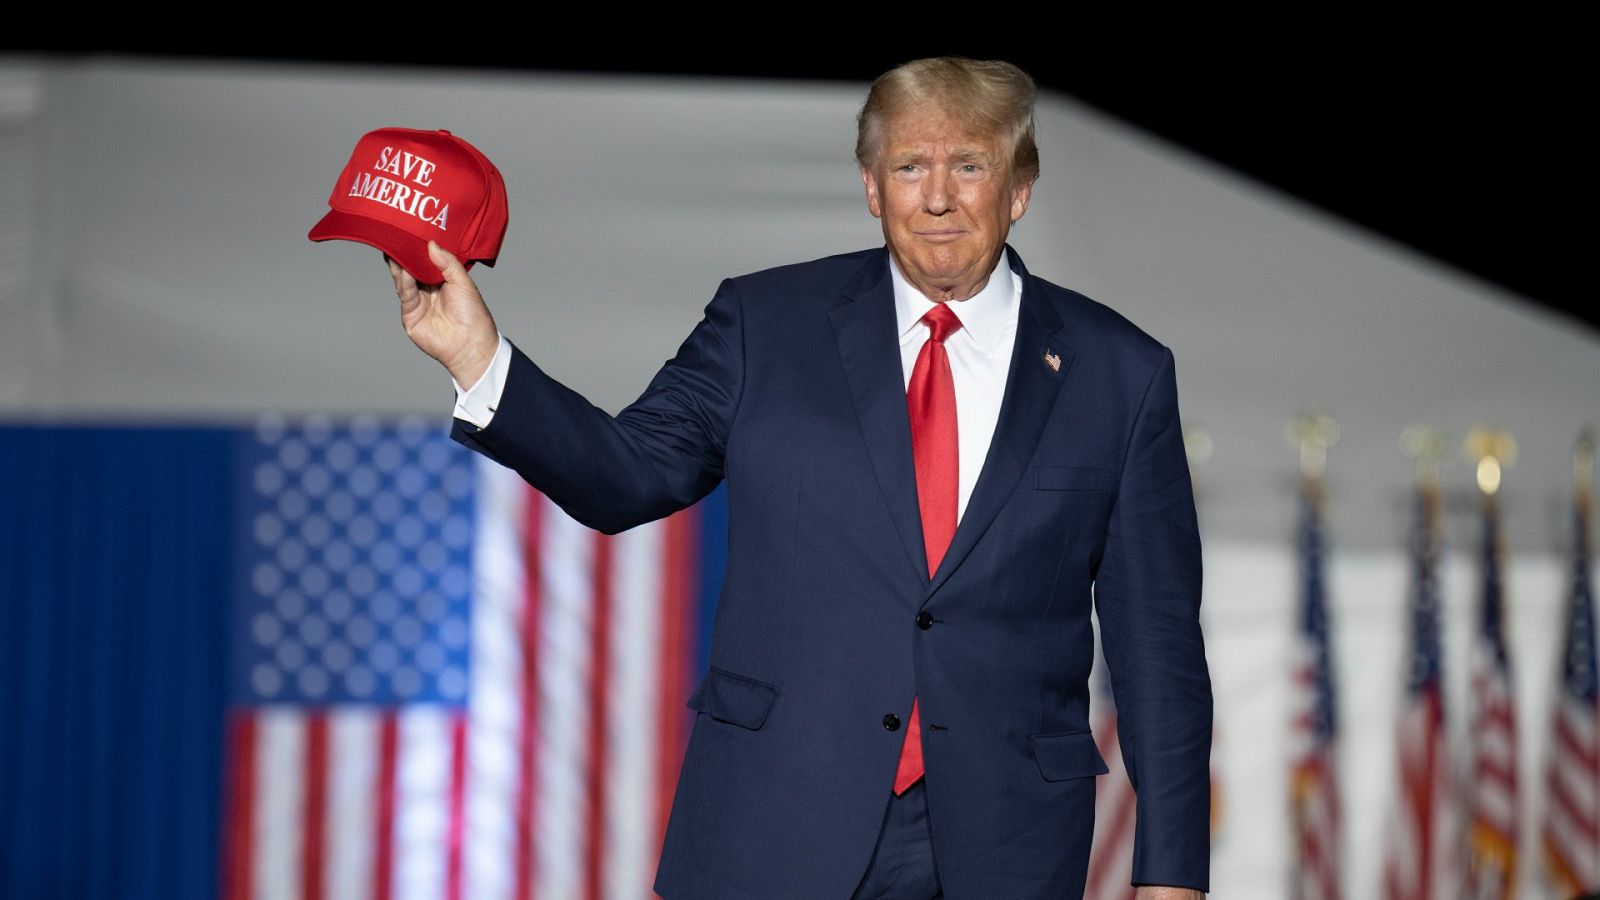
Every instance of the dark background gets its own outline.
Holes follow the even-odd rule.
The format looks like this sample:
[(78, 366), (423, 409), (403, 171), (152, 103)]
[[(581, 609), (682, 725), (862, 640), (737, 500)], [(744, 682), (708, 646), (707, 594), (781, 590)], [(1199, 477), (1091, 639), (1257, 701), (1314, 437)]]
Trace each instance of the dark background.
[[(1288, 24), (1270, 20), (1270, 9), (1250, 22), (1176, 21), (1154, 11), (1136, 27), (1084, 24), (1070, 37), (1021, 20), (1005, 26), (1005, 37), (985, 37), (996, 28), (962, 20), (982, 12), (991, 21), (1001, 8), (952, 13), (933, 39), (886, 39), (908, 18), (926, 26), (932, 11), (861, 6), (853, 42), (799, 21), (784, 35), (686, 37), (703, 11), (689, 7), (661, 21), (638, 22), (618, 8), (611, 23), (576, 23), (565, 10), (535, 33), (481, 37), (497, 27), (489, 11), (458, 7), (474, 21), (442, 21), (442, 10), (425, 7), (414, 18), (375, 6), (307, 28), (330, 37), (344, 31), (353, 40), (310, 48), (301, 41), (150, 39), (87, 48), (33, 47), (64, 58), (99, 53), (420, 66), (864, 81), (907, 59), (944, 53), (1011, 60), (1030, 72), (1044, 88), (1067, 94), (1247, 176), (1564, 314), (1571, 323), (1600, 333), (1600, 320), (1579, 262), (1587, 258), (1593, 188), (1593, 138), (1580, 137), (1593, 106), (1593, 28), (1536, 11), (1518, 11), (1515, 21), (1430, 20), (1421, 12), (1326, 10), (1326, 21)], [(771, 7), (767, 15), (793, 16), (792, 8)], [(719, 32), (739, 24), (718, 18)]]

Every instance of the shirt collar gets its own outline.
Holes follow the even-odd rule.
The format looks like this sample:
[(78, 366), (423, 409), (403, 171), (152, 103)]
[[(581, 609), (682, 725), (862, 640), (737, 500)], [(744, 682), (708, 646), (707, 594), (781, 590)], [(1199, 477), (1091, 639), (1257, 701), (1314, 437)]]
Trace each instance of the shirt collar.
[[(951, 301), (951, 307), (961, 321), (963, 328), (984, 352), (994, 352), (996, 344), (1004, 333), (1007, 317), (1011, 312), (1016, 293), (1014, 276), (1009, 265), (1009, 250), (1004, 248), (984, 287), (977, 294), (963, 301)], [(898, 332), (903, 340), (911, 330), (920, 324), (920, 318), (936, 305), (907, 281), (890, 252), (889, 257), (895, 302)]]

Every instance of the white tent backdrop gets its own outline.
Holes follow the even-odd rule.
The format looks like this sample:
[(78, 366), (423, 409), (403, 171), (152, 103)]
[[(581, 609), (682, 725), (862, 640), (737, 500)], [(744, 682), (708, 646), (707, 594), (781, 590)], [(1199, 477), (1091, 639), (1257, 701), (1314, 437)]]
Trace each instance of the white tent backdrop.
[[(498, 267), (474, 270), (504, 332), (558, 377), (613, 411), (630, 400), (688, 332), (723, 276), (882, 243), (852, 162), (853, 116), (865, 86), (304, 66), (0, 59), (0, 417), (12, 420), (230, 421), (266, 410), (449, 414), (449, 378), (412, 348), (400, 329), (387, 273), (375, 249), (305, 239), (357, 137), (380, 125), (449, 129), (473, 142), (501, 167), (511, 195), (511, 225)], [(1518, 666), (1528, 832), (1536, 814), (1563, 593), (1571, 443), (1580, 424), (1600, 419), (1600, 343), (1595, 334), (1196, 158), (1058, 95), (1039, 106), (1043, 176), (1013, 242), (1034, 272), (1114, 306), (1175, 350), (1184, 416), (1210, 433), (1216, 453), (1197, 474), (1206, 546), (1206, 625), (1218, 701), (1218, 765), (1224, 805), (1213, 871), (1214, 895), (1247, 900), (1284, 897), (1289, 846), (1285, 764), (1295, 570), (1292, 549), (1294, 455), (1280, 437), (1285, 420), (1309, 403), (1337, 415), (1345, 435), (1331, 457), (1330, 580), (1343, 725), (1348, 896), (1374, 896), (1393, 773), (1392, 723), (1401, 676), (1409, 467), (1396, 448), (1400, 429), (1420, 419), (1460, 434), (1480, 419), (1514, 430), (1523, 453), (1506, 480), (1511, 637)], [(1475, 585), (1469, 471), (1448, 470), (1447, 658), (1459, 731)], [(1537, 857), (1531, 833), (1524, 847), (1530, 890)]]

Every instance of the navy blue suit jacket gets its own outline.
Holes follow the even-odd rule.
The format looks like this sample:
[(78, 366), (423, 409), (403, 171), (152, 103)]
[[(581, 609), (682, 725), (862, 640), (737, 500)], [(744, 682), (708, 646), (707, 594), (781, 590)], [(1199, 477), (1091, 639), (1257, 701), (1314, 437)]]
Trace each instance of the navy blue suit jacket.
[(729, 498), (729, 557), (705, 675), (689, 702), (697, 713), (677, 788), (654, 887), (666, 898), (848, 898), (865, 870), (882, 820), (904, 734), (885, 723), (908, 720), (913, 696), (920, 698), (927, 791), (935, 852), (946, 897), (961, 898), (1076, 898), (1082, 893), (1092, 830), (1095, 776), (1106, 771), (1088, 726), (1092, 586), (1118, 706), (1121, 743), (1138, 795), (1134, 882), (1208, 888), (1209, 755), (1213, 703), (1198, 617), (1201, 581), (1200, 547), (1170, 351), (1108, 307), (1030, 275), (1011, 251), (1023, 288), (1014, 353), (992, 446), (951, 545), (932, 580), (926, 572), (887, 250), (882, 247), (724, 280), (690, 335), (637, 401), (613, 418), (515, 352), (498, 410), (485, 430), (456, 422), (455, 438), (512, 467), (579, 521), (610, 534), (688, 507), (725, 479)]

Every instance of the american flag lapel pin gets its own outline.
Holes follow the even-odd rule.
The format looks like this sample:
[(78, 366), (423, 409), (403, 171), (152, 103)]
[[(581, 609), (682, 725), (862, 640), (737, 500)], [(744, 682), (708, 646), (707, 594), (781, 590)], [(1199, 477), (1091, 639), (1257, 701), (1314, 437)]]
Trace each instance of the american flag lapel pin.
[(1047, 348), (1043, 356), (1044, 363), (1050, 368), (1052, 372), (1059, 372), (1061, 365), (1061, 357), (1053, 353)]

